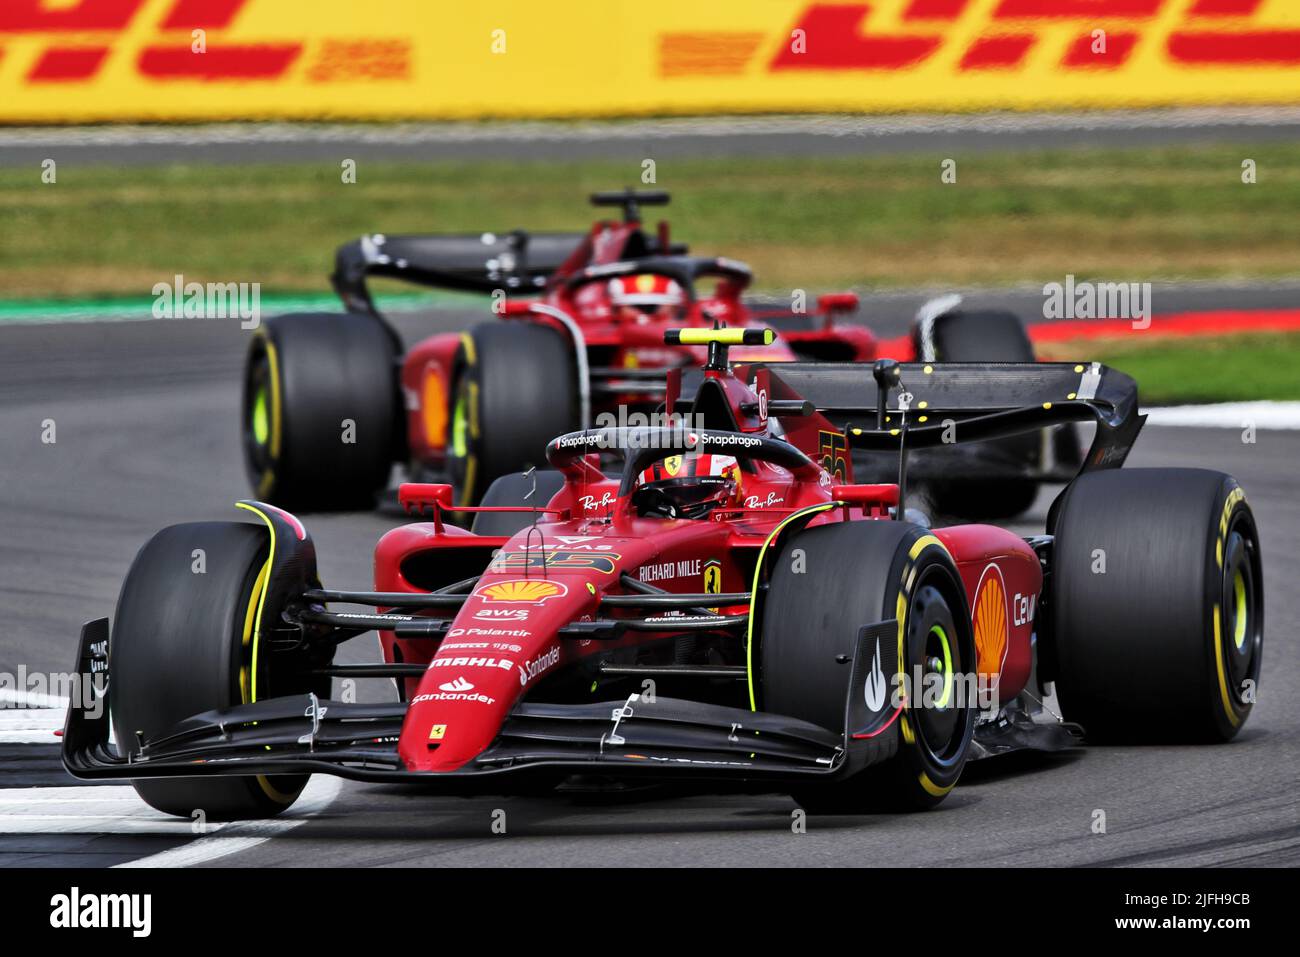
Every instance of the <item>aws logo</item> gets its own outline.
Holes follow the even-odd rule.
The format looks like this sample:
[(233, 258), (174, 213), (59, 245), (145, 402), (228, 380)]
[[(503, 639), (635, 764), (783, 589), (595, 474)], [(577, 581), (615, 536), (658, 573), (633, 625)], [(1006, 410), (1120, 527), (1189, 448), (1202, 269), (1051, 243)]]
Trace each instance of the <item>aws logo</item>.
[[(1175, 20), (1161, 17), (1168, 9), (1183, 8), (1186, 0), (1000, 0), (984, 13), (974, 0), (888, 0), (872, 3), (813, 3), (803, 8), (787, 32), (678, 33), (660, 36), (660, 74), (666, 76), (743, 74), (775, 39), (776, 52), (765, 68), (772, 73), (910, 70), (950, 52), (959, 72), (1020, 69), (1036, 49), (1046, 44), (1045, 29), (1064, 25), (1075, 30), (1056, 65), (1063, 71), (1121, 68), (1141, 43), (1159, 44), (1171, 65), (1186, 67), (1300, 66), (1300, 30), (1263, 27), (1254, 20), (1264, 0), (1192, 0)], [(1099, 45), (1094, 30), (1104, 29), (1106, 39)]]
[[(196, 80), (204, 82), (274, 80), (283, 76), (303, 58), (307, 43), (301, 36), (301, 11), (291, 4), (274, 5), (261, 0), (260, 7), (285, 13), (273, 19), (289, 28), (291, 39), (226, 42), (219, 33), (236, 25), (241, 14), (260, 0), (171, 0), (154, 24), (140, 24), (142, 12), (151, 5), (145, 0), (79, 0), (57, 3), (46, 0), (5, 0), (0, 5), (0, 40), (44, 36), (50, 39), (25, 74), (28, 84), (63, 83), (94, 80), (111, 57), (130, 57), (137, 76), (155, 81)], [(410, 71), (410, 40), (345, 38), (318, 41), (304, 77), (308, 82), (329, 82), (346, 79), (406, 79)]]

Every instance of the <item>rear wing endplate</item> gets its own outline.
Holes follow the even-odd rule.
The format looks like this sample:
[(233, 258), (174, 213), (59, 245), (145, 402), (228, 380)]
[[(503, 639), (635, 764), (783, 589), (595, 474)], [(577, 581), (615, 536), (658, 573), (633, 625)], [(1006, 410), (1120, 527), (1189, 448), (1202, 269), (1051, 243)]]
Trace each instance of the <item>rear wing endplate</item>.
[(490, 294), (495, 290), (539, 292), (550, 276), (562, 267), (587, 237), (585, 233), (533, 233), (517, 230), (506, 233), (485, 233), (469, 235), (367, 235), (339, 247), (331, 280), (337, 293), (351, 311), (375, 312), (367, 281), (372, 275), (396, 278), (426, 286)]
[[(783, 363), (769, 365), (774, 399), (803, 398), (845, 431), (851, 446), (870, 451), (897, 451), (904, 440), (901, 425), (906, 410), (906, 448), (934, 448), (1003, 437), (1070, 422), (1094, 422), (1098, 429), (1081, 471), (1121, 466), (1146, 418), (1138, 412), (1137, 384), (1129, 376), (1096, 362), (1058, 363), (901, 363), (900, 387), (889, 389), (886, 428), (876, 429), (875, 415), (880, 395), (869, 363)], [(745, 373), (752, 377), (757, 364)]]

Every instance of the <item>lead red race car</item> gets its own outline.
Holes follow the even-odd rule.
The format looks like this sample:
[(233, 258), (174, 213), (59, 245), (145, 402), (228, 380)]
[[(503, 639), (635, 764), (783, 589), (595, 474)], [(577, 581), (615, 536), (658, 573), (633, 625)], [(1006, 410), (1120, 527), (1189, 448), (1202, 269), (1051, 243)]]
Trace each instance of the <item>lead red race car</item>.
[[(731, 363), (727, 351), (773, 344), (771, 329), (667, 330), (664, 347), (707, 351), (697, 378), (675, 368), (664, 375), (665, 425), (569, 431), (546, 445), (547, 469), (501, 479), (497, 506), (456, 506), (450, 484), (404, 484), (398, 495), (417, 520), (388, 531), (375, 546), (373, 589), (339, 591), (318, 580), (314, 542), (301, 519), (267, 502), (240, 502), (250, 521), (189, 523), (162, 529), (136, 555), (113, 616), (85, 624), (77, 663), (88, 693), (74, 696), (63, 738), (63, 763), (78, 779), (129, 779), (145, 802), (167, 813), (216, 819), (266, 817), (291, 805), (313, 772), (455, 794), (619, 787), (646, 781), (689, 782), (705, 790), (784, 791), (813, 813), (931, 808), (952, 791), (968, 761), (1026, 748), (1053, 750), (1114, 741), (1225, 742), (1249, 719), (1260, 674), (1264, 602), (1258, 533), (1243, 491), (1229, 475), (1200, 469), (1120, 469), (1142, 426), (1132, 379), (1098, 364)], [(991, 524), (937, 526), (908, 500), (908, 456), (1082, 421), (1096, 426), (1083, 468), (1050, 508), (1044, 533), (1025, 537)], [(369, 704), (329, 697), (336, 678), (392, 681), (397, 701)], [(896, 482), (855, 482), (852, 448), (894, 456)], [(381, 635), (381, 662), (336, 664), (336, 648), (372, 630)]]
[[(780, 332), (779, 341), (736, 350), (734, 360), (868, 362), (885, 355), (934, 361), (1033, 361), (1034, 353), (1022, 321), (1010, 312), (964, 310), (952, 296), (921, 312), (910, 335), (883, 343), (865, 326), (849, 321), (860, 303), (851, 292), (831, 293), (805, 303), (802, 292), (779, 306), (746, 295), (753, 276), (746, 265), (733, 259), (690, 255), (663, 221), (651, 229), (642, 222), (642, 207), (668, 203), (668, 193), (625, 191), (593, 194), (596, 206), (622, 208), (622, 220), (599, 220), (585, 233), (486, 233), (470, 235), (369, 235), (339, 248), (332, 279), (346, 312), (273, 316), (255, 331), (247, 358), (243, 390), (242, 445), (255, 496), (295, 511), (370, 506), (387, 486), (394, 462), (405, 466), (408, 477), (447, 480), (459, 505), (480, 503), (493, 480), (539, 464), (550, 437), (577, 429), (645, 422), (663, 405), (665, 368), (699, 366), (704, 348), (670, 349), (662, 342), (665, 331), (759, 322)], [(1073, 431), (1057, 430), (1047, 441), (1035, 435), (999, 440), (972, 450), (960, 469), (931, 469), (922, 456), (913, 470), (936, 510), (956, 517), (1006, 518), (1027, 510), (1044, 480), (1066, 481), (1077, 470), (1079, 446)], [(436, 334), (408, 346), (376, 304), (367, 281), (376, 276), (491, 296), (491, 319), (467, 331)]]

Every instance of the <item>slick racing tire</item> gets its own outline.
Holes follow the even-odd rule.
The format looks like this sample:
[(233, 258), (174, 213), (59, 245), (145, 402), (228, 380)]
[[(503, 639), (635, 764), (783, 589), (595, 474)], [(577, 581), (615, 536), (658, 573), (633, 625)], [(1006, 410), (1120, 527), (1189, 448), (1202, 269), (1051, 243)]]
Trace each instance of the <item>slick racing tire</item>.
[[(920, 326), (916, 331), (918, 360), (946, 362), (1035, 362), (1034, 351), (1023, 322), (1014, 314), (1001, 311), (957, 311), (937, 316), (928, 328)], [(1005, 478), (964, 478), (930, 480), (926, 484), (926, 496), (934, 510), (943, 514), (968, 520), (1012, 518), (1028, 510), (1036, 500), (1039, 483), (1032, 479), (1009, 476)], [(1005, 462), (1010, 473), (1036, 467), (1041, 456), (1042, 438), (1038, 432), (980, 443), (998, 460)]]
[(897, 752), (890, 757), (835, 783), (805, 787), (793, 796), (810, 813), (925, 810), (938, 804), (956, 784), (966, 761), (979, 704), (955, 692), (958, 676), (975, 670), (975, 646), (963, 585), (947, 549), (925, 528), (901, 522), (836, 522), (791, 534), (771, 561), (772, 574), (763, 607), (757, 659), (761, 710), (803, 719), (837, 732), (843, 729), (848, 695), (862, 692), (848, 687), (857, 635), (863, 626), (897, 618), (902, 670), (911, 679), (919, 667), (923, 682), (934, 680), (948, 693), (926, 707), (898, 696), (898, 675), (887, 675), (886, 711), (904, 708), (884, 733), (897, 736)]
[(1264, 603), (1260, 548), (1254, 517), (1238, 484), (1227, 474), (1207, 470), (1164, 468), (1104, 471), (1082, 475), (1068, 486), (1052, 509), (1055, 533), (1050, 604), (1051, 638), (1056, 661), (1055, 688), (1065, 717), (1082, 725), (1089, 740), (1136, 742), (1220, 742), (1234, 737), (1250, 715), (1260, 672), (1264, 622)]
[[(111, 634), (111, 715), (118, 749), (135, 749), (138, 733), (145, 741), (195, 714), (251, 701), (255, 685), (257, 698), (308, 691), (305, 684), (270, 674), (271, 655), (253, 645), (253, 631), (269, 553), (269, 535), (263, 527), (238, 522), (206, 522), (171, 526), (157, 533), (137, 554), (121, 590)], [(188, 818), (200, 811), (208, 821), (269, 817), (291, 806), (307, 782), (308, 775), (209, 777), (132, 780), (142, 799), (159, 811)], [(258, 673), (256, 684), (252, 673), (256, 656)]]
[[(537, 469), (531, 477), (516, 473), (501, 476), (492, 482), (480, 501), (480, 505), (496, 507), (529, 507), (544, 508), (564, 485), (564, 475), (558, 471)], [(510, 536), (534, 523), (535, 515), (525, 512), (481, 512), (475, 514), (471, 529), (474, 534), (486, 536)], [(543, 513), (538, 519), (548, 520)]]
[(457, 505), (476, 505), (495, 478), (545, 464), (545, 448), (552, 438), (578, 428), (579, 399), (573, 349), (567, 337), (557, 330), (529, 322), (511, 321), (482, 325), (464, 336), (456, 361), (449, 420), (448, 464)]
[(388, 331), (376, 317), (350, 313), (285, 315), (269, 319), (255, 332), (246, 361), (243, 397), (242, 442), (247, 470), (257, 499), (290, 509), (306, 511), (372, 507), (376, 494), (385, 488), (394, 461), (400, 458), (404, 435), (398, 396), (396, 344)]

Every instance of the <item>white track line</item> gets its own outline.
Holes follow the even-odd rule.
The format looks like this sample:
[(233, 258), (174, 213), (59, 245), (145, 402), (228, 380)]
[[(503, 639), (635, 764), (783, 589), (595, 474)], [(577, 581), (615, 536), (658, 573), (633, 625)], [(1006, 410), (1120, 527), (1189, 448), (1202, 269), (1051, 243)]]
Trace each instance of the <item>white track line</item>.
[(1257, 401), (1157, 408), (1146, 410), (1149, 417), (1148, 424), (1156, 426), (1195, 427), (1213, 427), (1243, 429), (1251, 427), (1269, 430), (1300, 430), (1300, 401)]
[(32, 743), (57, 744), (61, 741), (54, 732), (63, 728), (69, 701), (64, 697), (8, 688), (0, 688), (0, 743)]
[(200, 864), (255, 847), (302, 824), (325, 809), (342, 788), (338, 778), (315, 775), (291, 810), (279, 818), (260, 821), (207, 824), (205, 834), (195, 835), (193, 821), (162, 814), (146, 805), (129, 785), (12, 788), (0, 790), (0, 834), (46, 834), (195, 836), (194, 840), (179, 847), (118, 865), (122, 867), (182, 867)]
[(171, 126), (109, 125), (60, 128), (15, 127), (0, 131), (0, 145), (134, 146), (140, 143), (194, 145), (270, 142), (429, 143), (492, 141), (560, 141), (756, 135), (803, 135), (864, 138), (913, 133), (1011, 133), (1040, 130), (1171, 129), (1211, 125), (1266, 126), (1300, 122), (1300, 108), (1271, 106), (1267, 107), (1198, 107), (1165, 109), (1027, 113), (989, 112), (966, 114), (835, 115), (785, 115), (574, 121), (438, 122), (385, 124), (255, 123), (221, 123)]
[(66, 710), (69, 704), (69, 699), (65, 697), (0, 687), (0, 707), (9, 707)]
[(191, 822), (186, 819), (166, 817), (144, 804), (129, 785), (16, 788), (0, 790), (0, 834), (118, 834), (191, 835)]
[[(91, 834), (180, 835), (194, 834), (192, 821), (160, 813), (146, 805), (129, 785), (36, 787), (0, 789), (0, 834)], [(118, 867), (181, 867), (197, 865), (249, 849), (297, 827), (325, 809), (341, 791), (341, 781), (333, 776), (315, 775), (291, 809), (283, 815), (271, 820), (207, 824), (207, 833), (180, 847), (124, 863)], [(0, 688), (0, 743), (60, 743), (54, 731), (63, 727), (68, 702), (66, 698)]]
[[(284, 815), (270, 820), (221, 824), (217, 833), (202, 837), (183, 846), (117, 865), (121, 868), (153, 868), (186, 867), (204, 864), (228, 855), (248, 850), (307, 822), (312, 815), (322, 812), (334, 799), (341, 789), (341, 780), (332, 776), (316, 775), (311, 780), (292, 809)], [(189, 822), (181, 821), (182, 825), (188, 829)]]
[(48, 708), (0, 708), (0, 743), (27, 743), (58, 744), (61, 739), (54, 733), (63, 729), (66, 712), (62, 709)]

